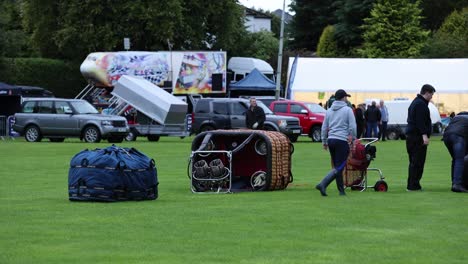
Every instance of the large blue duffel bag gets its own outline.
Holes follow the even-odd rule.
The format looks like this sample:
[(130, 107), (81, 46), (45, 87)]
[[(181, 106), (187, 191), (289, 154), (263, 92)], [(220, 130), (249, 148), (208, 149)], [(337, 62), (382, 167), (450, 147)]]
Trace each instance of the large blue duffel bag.
[(157, 172), (154, 160), (148, 157), (134, 148), (121, 148), (114, 145), (104, 149), (84, 150), (75, 155), (71, 160), (70, 165), (68, 181), (69, 197), (70, 201), (107, 201), (144, 200), (155, 200), (158, 196), (158, 185)]

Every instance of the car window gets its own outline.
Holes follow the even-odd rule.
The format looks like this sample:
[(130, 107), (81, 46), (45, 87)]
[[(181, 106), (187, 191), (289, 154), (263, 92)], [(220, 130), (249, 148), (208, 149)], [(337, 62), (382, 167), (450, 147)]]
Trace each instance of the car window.
[(213, 102), (213, 112), (216, 114), (221, 114), (226, 115), (228, 114), (227, 109), (227, 104), (223, 102)]
[(91, 104), (86, 101), (82, 100), (84, 101), (72, 101), (71, 104), (74, 109), (75, 109), (76, 113), (81, 114), (97, 114), (99, 113)]
[(45, 113), (43, 114), (53, 113), (53, 102), (51, 101), (39, 101), (38, 104), (38, 113)]
[(72, 111), (71, 107), (69, 106), (68, 102), (56, 101), (55, 104), (55, 110), (57, 114), (64, 114), (68, 112), (68, 113)]
[(274, 104), (274, 112), (279, 112), (286, 113), (287, 111), (287, 104), (283, 103), (276, 103), (278, 104)]
[(273, 112), (262, 102), (261, 101), (257, 101), (257, 106), (261, 107), (264, 111), (265, 114), (268, 115), (273, 115)]
[(195, 112), (198, 113), (209, 113), (209, 101), (203, 100), (198, 100), (198, 101), (195, 108), (196, 108)]
[(36, 103), (35, 101), (28, 101), (30, 102), (26, 102), (23, 107), (23, 113), (34, 113), (34, 110)]
[(291, 110), (290, 108), (291, 113), (293, 113), (297, 114), (301, 113), (301, 110), (308, 110), (306, 109), (300, 105), (296, 104), (291, 104)]
[(326, 113), (326, 109), (325, 109), (321, 106), (317, 104), (313, 103), (307, 103), (306, 105), (310, 110), (311, 112), (316, 113)]
[(242, 115), (246, 112), (247, 108), (242, 104), (240, 102), (230, 103), (231, 107), (231, 110), (233, 115)]

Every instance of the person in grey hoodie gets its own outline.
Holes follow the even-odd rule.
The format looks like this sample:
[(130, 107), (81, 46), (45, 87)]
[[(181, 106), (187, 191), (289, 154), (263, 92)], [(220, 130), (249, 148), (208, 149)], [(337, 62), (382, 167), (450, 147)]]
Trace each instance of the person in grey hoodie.
[(315, 188), (320, 191), (322, 196), (327, 196), (326, 191), (327, 186), (335, 179), (336, 179), (337, 188), (340, 195), (345, 195), (342, 172), (345, 166), (350, 149), (349, 144), (356, 136), (357, 131), (355, 118), (352, 110), (347, 103), (347, 97), (351, 96), (341, 89), (335, 92), (335, 100), (332, 105), (327, 111), (322, 127), (321, 133), (322, 137), (322, 142), (324, 150), (329, 150), (333, 164), (333, 168), (322, 180)]

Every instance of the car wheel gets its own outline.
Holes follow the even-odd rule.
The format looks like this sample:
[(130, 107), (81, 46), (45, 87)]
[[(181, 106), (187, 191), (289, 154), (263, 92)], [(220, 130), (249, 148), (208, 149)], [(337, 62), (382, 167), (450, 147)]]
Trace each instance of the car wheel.
[(442, 133), (443, 128), (441, 123), (437, 122), (439, 123), (437, 123), (433, 125), (433, 129), (434, 133)]
[(122, 143), (124, 139), (124, 137), (110, 137), (107, 139), (109, 143)]
[(298, 138), (299, 135), (290, 135), (289, 138), (291, 142), (297, 142)]
[(148, 140), (148, 141), (155, 142), (159, 141), (160, 137), (161, 136), (155, 135), (149, 135), (147, 136)]
[(31, 142), (39, 142), (42, 140), (42, 136), (40, 131), (38, 127), (34, 125), (30, 125), (32, 126), (28, 126), (25, 131), (25, 137), (26, 141)]
[(126, 141), (136, 141), (137, 136), (136, 135), (136, 134), (131, 131), (130, 131), (125, 138)]
[(277, 131), (275, 128), (269, 125), (265, 125), (264, 128), (264, 130), (269, 131)]
[(321, 140), (321, 127), (318, 126), (314, 126), (311, 131), (310, 134), (310, 136), (313, 142), (321, 142), (322, 138)]
[(395, 129), (391, 129), (389, 130), (388, 130), (387, 134), (387, 138), (391, 140), (398, 140), (400, 137), (400, 133)]
[(89, 126), (87, 127), (86, 127), (83, 133), (83, 138), (85, 142), (90, 143), (99, 143), (101, 140), (101, 134), (98, 128), (94, 126)]
[(49, 138), (50, 142), (64, 142), (65, 138)]

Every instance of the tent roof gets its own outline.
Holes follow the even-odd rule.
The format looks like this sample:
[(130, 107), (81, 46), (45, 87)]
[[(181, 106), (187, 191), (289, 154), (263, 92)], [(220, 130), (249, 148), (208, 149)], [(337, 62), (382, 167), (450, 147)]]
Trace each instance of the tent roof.
[[(378, 59), (304, 58), (298, 58), (297, 67), (294, 82), (291, 88), (292, 92), (334, 92), (339, 89), (344, 89), (348, 92), (411, 92), (418, 93), (424, 84), (431, 84), (435, 88), (437, 93), (468, 93), (468, 59)], [(295, 57), (289, 58), (289, 67), (290, 69)]]
[(230, 89), (233, 90), (251, 90), (255, 91), (260, 90), (275, 90), (276, 88), (276, 83), (269, 79), (257, 69), (255, 67), (246, 77), (239, 81), (230, 85)]

